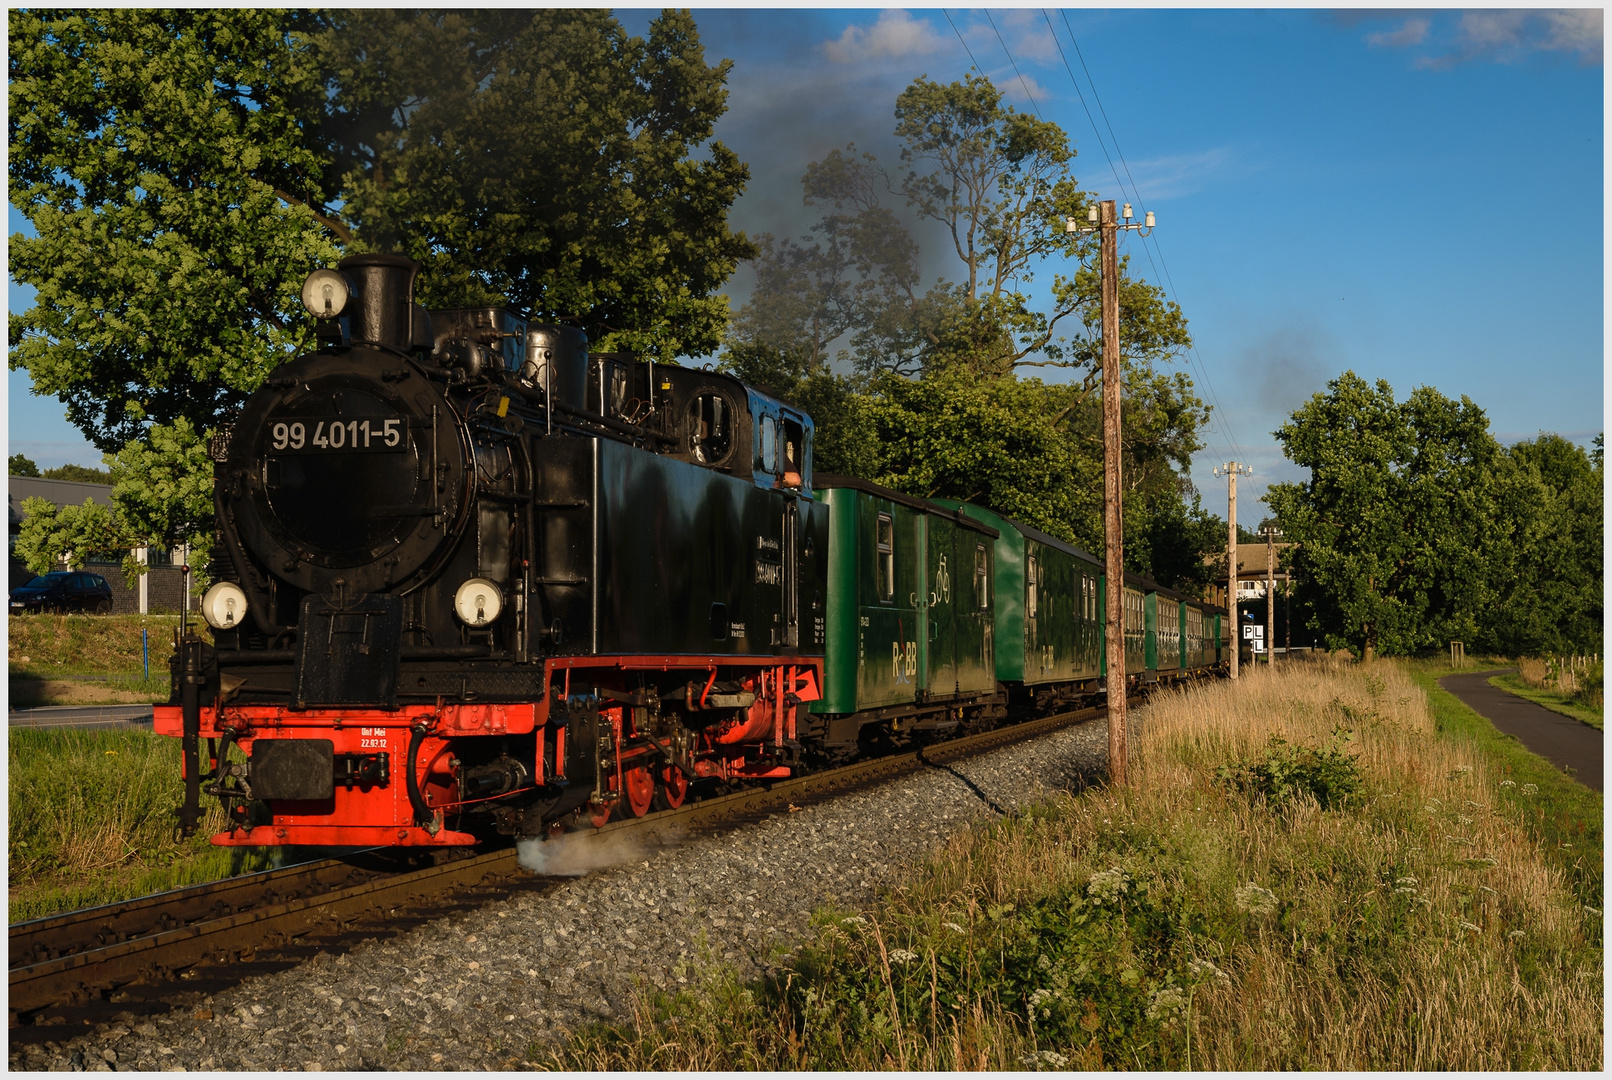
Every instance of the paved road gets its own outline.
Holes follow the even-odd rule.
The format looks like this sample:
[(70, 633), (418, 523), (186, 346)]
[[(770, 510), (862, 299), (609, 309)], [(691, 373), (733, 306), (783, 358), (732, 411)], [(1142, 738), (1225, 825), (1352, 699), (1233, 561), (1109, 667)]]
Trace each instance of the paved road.
[(1581, 722), (1489, 685), (1487, 679), (1510, 668), (1475, 673), (1451, 675), (1439, 679), (1439, 684), (1492, 723), (1501, 732), (1515, 736), (1531, 751), (1545, 758), (1558, 767), (1571, 766), (1578, 781), (1597, 791), (1603, 791), (1603, 732)]
[(105, 705), (101, 706), (60, 706), (10, 710), (9, 723), (11, 727), (69, 727), (85, 729), (126, 727), (139, 725), (148, 726), (152, 724), (152, 705)]

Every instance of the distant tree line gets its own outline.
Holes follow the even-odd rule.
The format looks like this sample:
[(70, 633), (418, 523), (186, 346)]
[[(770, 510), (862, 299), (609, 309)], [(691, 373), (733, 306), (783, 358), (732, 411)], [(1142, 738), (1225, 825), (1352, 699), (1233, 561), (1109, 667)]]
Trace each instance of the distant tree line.
[(34, 461), (22, 454), (13, 454), (8, 457), (8, 475), (16, 476), (100, 484), (110, 484), (112, 480), (110, 471), (74, 464), (66, 464), (41, 471)]
[(1351, 371), (1331, 381), (1275, 432), (1288, 458), (1312, 472), (1309, 481), (1272, 485), (1266, 497), (1285, 536), (1301, 609), (1329, 647), (1351, 649), (1364, 656), (1412, 654), (1462, 640), (1468, 649), (1515, 656), (1600, 651), (1603, 643), (1603, 534), (1604, 435), (1597, 435), (1592, 452), (1551, 433), (1505, 448), (1491, 435), (1485, 413), (1464, 396), (1455, 402), (1429, 387), (1418, 387), (1401, 403), (1385, 380), (1371, 385)]

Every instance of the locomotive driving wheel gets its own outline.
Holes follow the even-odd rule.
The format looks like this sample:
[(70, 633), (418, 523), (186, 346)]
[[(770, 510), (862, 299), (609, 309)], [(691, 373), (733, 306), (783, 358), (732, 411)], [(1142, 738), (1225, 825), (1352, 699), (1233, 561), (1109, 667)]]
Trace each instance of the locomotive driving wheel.
[(625, 807), (635, 819), (647, 815), (652, 803), (656, 785), (650, 770), (644, 764), (623, 771), (624, 801)]
[(654, 804), (656, 809), (666, 810), (679, 808), (685, 800), (689, 786), (687, 778), (677, 766), (668, 764), (659, 770), (659, 775), (655, 788)]

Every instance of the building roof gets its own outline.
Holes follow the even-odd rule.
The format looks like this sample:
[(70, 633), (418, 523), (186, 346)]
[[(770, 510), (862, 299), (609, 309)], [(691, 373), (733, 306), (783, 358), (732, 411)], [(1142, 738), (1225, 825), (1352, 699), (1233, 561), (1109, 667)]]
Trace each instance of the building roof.
[(17, 526), (26, 516), (22, 511), (22, 500), (32, 497), (42, 497), (58, 506), (82, 504), (89, 501), (111, 507), (113, 487), (109, 485), (11, 475), (8, 479), (9, 494), (8, 511), (8, 524)]

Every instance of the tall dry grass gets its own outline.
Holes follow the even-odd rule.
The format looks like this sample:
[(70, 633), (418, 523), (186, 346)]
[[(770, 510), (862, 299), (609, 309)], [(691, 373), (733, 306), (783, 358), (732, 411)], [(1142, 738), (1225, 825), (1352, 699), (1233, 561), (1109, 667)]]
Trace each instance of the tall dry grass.
[[(1329, 1069), (1600, 1069), (1603, 1053), (1600, 912), (1580, 905), (1526, 830), (1538, 789), (1512, 781), (1470, 744), (1435, 731), (1423, 691), (1389, 663), (1364, 670), (1319, 661), (1162, 695), (1140, 710), (1131, 786), (1091, 789), (956, 837), (863, 914), (822, 912), (813, 941), (779, 963), (779, 976), (747, 987), (717, 970), (696, 994), (642, 1000), (633, 1023), (585, 1031), (561, 1053), (533, 1052), (542, 1063), (565, 1068), (836, 1069), (1080, 1068)], [(1283, 748), (1336, 746), (1346, 731), (1345, 757), (1330, 757), (1332, 768), (1359, 768), (1361, 792), (1329, 810), (1307, 796), (1273, 801), (1225, 782), (1223, 767), (1293, 759)]]
[[(1197, 1032), (1200, 1060), (1210, 1068), (1599, 1068), (1602, 1052), (1603, 991), (1598, 912), (1581, 907), (1521, 824), (1534, 786), (1511, 782), (1470, 746), (1436, 736), (1423, 692), (1389, 664), (1358, 673), (1323, 662), (1272, 673), (1260, 668), (1234, 686), (1218, 683), (1161, 699), (1148, 709), (1146, 735), (1139, 747), (1135, 796), (1188, 814), (1187, 801), (1214, 803), (1230, 814), (1221, 879), (1266, 883), (1289, 905), (1283, 933), (1270, 926), (1227, 956), (1239, 972), (1236, 990), (1206, 995)], [(1317, 743), (1339, 724), (1355, 729), (1359, 760), (1370, 782), (1369, 802), (1353, 812), (1327, 813), (1305, 802), (1276, 815), (1264, 807), (1218, 797), (1205, 780), (1211, 762), (1254, 755), (1272, 736)], [(1388, 929), (1401, 945), (1367, 965), (1347, 965), (1349, 936)]]

